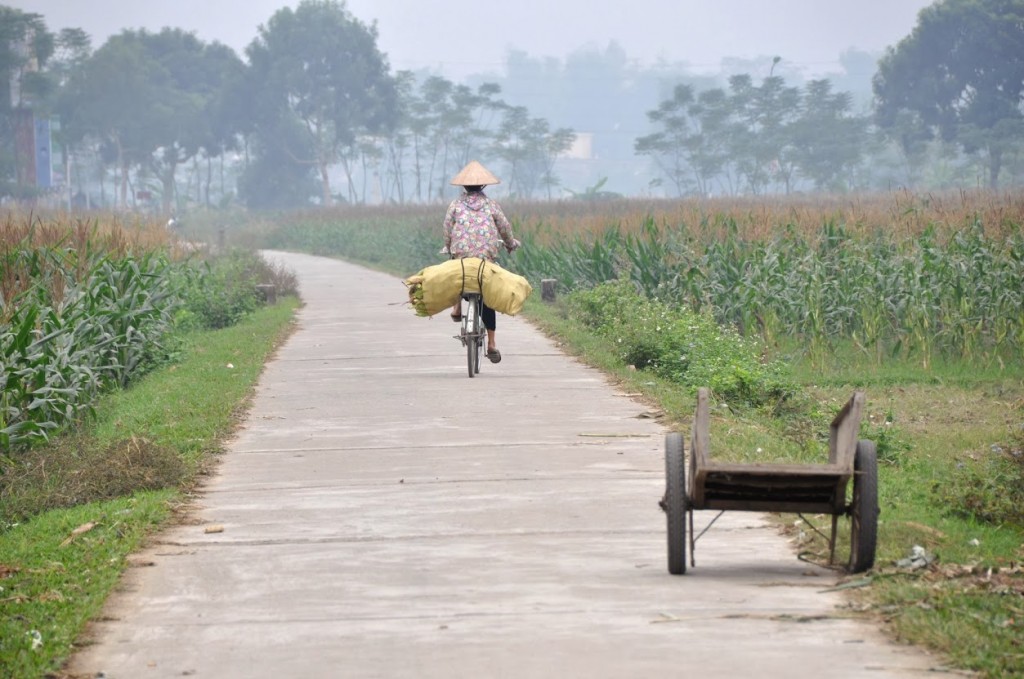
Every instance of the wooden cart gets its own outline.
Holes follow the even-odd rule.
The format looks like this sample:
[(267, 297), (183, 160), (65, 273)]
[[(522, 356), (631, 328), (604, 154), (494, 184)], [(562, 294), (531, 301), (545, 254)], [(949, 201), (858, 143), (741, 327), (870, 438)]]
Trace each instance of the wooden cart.
[[(665, 445), (666, 471), (666, 492), (661, 504), (667, 515), (668, 549), (668, 571), (678, 576), (686, 572), (688, 548), (692, 567), (696, 541), (725, 510), (831, 514), (830, 561), (834, 563), (837, 531), (840, 517), (849, 515), (851, 528), (850, 558), (846, 568), (851, 572), (862, 572), (872, 568), (875, 556), (878, 513), (876, 445), (871, 441), (857, 439), (865, 395), (856, 391), (830, 425), (829, 464), (724, 463), (712, 461), (709, 448), (709, 391), (703, 388), (698, 391), (697, 404), (692, 428), (688, 475), (685, 462), (683, 436), (678, 433), (667, 434)], [(694, 510), (720, 510), (700, 535), (694, 536)], [(852, 492), (847, 492), (852, 478)]]

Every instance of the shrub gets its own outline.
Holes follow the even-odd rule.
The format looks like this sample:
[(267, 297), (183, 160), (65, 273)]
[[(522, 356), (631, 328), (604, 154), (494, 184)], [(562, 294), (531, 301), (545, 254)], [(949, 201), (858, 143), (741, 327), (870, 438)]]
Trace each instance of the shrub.
[(273, 284), (280, 295), (297, 295), (297, 281), (294, 274), (282, 268), (269, 264), (255, 252), (244, 250), (233, 250), (224, 255), (212, 257), (195, 259), (180, 271), (177, 288), (183, 299), (182, 310), (176, 319), (180, 327), (190, 328), (217, 329), (233, 325), (260, 306), (263, 301), (258, 292), (257, 286), (261, 284)]
[(690, 387), (708, 386), (719, 398), (728, 402), (756, 406), (771, 405), (773, 409), (796, 393), (796, 386), (788, 379), (781, 364), (762, 362), (759, 344), (743, 338), (730, 329), (719, 327), (710, 313), (696, 313), (690, 310), (674, 308), (660, 301), (648, 299), (640, 295), (633, 283), (622, 279), (575, 292), (568, 297), (569, 313), (574, 319), (614, 342), (624, 363)]
[(873, 441), (876, 445), (878, 463), (893, 466), (900, 466), (905, 460), (907, 455), (912, 449), (911, 443), (906, 440), (904, 432), (896, 425), (893, 415), (887, 412), (883, 422), (877, 423), (868, 420), (862, 421), (860, 431), (860, 438), (865, 438)]
[(970, 454), (953, 469), (948, 479), (937, 482), (933, 488), (933, 499), (950, 514), (996, 525), (1009, 524), (1024, 526), (1024, 424), (1019, 424), (1011, 434), (1008, 443), (993, 444), (984, 452)]

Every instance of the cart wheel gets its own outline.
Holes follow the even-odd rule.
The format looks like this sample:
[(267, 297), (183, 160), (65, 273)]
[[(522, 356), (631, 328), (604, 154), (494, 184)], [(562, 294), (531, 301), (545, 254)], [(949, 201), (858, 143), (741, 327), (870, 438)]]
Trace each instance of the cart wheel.
[(668, 570), (670, 574), (677, 575), (685, 574), (687, 564), (686, 560), (687, 544), (686, 523), (687, 499), (686, 495), (683, 436), (678, 433), (669, 433), (665, 439), (666, 491), (664, 505), (667, 517)]
[(878, 476), (876, 443), (869, 440), (859, 440), (856, 447), (854, 465), (853, 494), (851, 508), (851, 533), (849, 571), (855, 573), (867, 571), (873, 566), (875, 558), (879, 510), (878, 499)]

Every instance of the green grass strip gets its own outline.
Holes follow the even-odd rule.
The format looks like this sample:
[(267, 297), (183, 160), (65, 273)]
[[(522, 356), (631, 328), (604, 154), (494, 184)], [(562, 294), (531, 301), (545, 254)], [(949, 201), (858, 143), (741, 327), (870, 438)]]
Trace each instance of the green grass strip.
[[(20, 523), (0, 527), (0, 676), (15, 679), (36, 679), (59, 669), (88, 620), (97, 614), (127, 564), (127, 557), (170, 518), (172, 504), (182, 502), (180, 489), (149, 492), (42, 513)], [(132, 436), (149, 438), (156, 445), (178, 451), (191, 469), (186, 486), (233, 429), (267, 359), (286, 336), (297, 301), (293, 299), (259, 311), (235, 327), (190, 336), (183, 361), (150, 374), (131, 389), (104, 397), (97, 410), (98, 419), (83, 440), (97, 447)]]
[(168, 505), (175, 491), (162, 491), (45, 513), (0, 535), (0, 575), (0, 659), (0, 676), (21, 679), (40, 677), (57, 668), (71, 650), (73, 642), (88, 620), (97, 614), (126, 564), (126, 557), (141, 545), (147, 534), (161, 525), (170, 516)]

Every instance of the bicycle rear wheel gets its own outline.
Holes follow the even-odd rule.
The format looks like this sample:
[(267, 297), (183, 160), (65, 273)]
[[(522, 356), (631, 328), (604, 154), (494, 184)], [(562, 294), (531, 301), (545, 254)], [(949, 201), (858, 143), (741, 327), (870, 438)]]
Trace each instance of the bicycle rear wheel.
[(483, 320), (483, 306), (482, 297), (478, 296), (475, 300), (476, 312), (476, 317), (477, 339), (476, 344), (477, 348), (475, 362), (475, 372), (479, 375), (481, 364), (481, 359), (485, 352), (486, 331)]
[(465, 344), (467, 351), (467, 359), (468, 377), (473, 378), (479, 371), (480, 346), (479, 337), (479, 329), (481, 322), (477, 303), (475, 298), (469, 298), (466, 311), (464, 315), (464, 330)]

